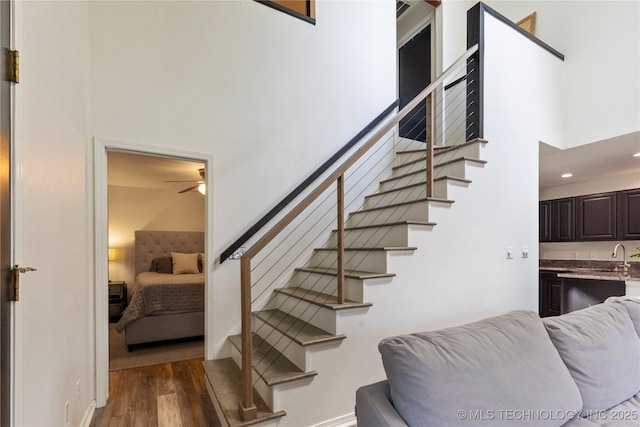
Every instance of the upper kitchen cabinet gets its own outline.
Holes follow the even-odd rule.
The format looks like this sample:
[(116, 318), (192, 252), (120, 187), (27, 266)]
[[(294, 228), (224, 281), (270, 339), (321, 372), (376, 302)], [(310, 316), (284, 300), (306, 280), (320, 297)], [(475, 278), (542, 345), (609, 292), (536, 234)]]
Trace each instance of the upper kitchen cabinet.
[(539, 242), (546, 242), (551, 241), (551, 201), (541, 201), (539, 204)]
[(633, 190), (621, 191), (617, 193), (618, 213), (618, 239), (623, 240), (640, 240), (640, 189), (635, 189)]
[(575, 240), (575, 224), (574, 220), (575, 206), (575, 198), (568, 198), (566, 199), (552, 200), (550, 205), (551, 211), (551, 241), (561, 242), (562, 241), (571, 241)]
[(542, 242), (552, 242), (571, 241), (575, 240), (575, 198), (567, 198), (565, 199), (542, 201), (539, 204), (539, 240)]
[(576, 240), (586, 241), (609, 240), (617, 240), (617, 217), (616, 213), (617, 203), (617, 193), (604, 193), (591, 195), (576, 197)]
[(595, 241), (640, 240), (640, 188), (628, 190), (580, 196), (569, 198), (541, 201), (539, 205), (539, 232), (540, 242)]

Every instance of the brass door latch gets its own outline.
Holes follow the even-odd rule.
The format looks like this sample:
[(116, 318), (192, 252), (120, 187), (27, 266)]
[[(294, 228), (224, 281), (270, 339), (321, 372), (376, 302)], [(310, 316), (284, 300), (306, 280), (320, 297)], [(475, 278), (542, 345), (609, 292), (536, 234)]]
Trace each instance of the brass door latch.
[(33, 271), (38, 271), (34, 268), (30, 267), (20, 267), (16, 265), (11, 269), (10, 286), (10, 301), (19, 301), (19, 287), (20, 273), (25, 273)]

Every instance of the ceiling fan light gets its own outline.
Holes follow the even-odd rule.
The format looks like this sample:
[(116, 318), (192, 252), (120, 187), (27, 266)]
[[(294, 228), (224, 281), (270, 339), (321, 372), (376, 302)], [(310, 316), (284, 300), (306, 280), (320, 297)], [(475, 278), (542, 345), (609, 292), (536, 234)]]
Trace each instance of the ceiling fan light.
[(204, 183), (202, 183), (198, 185), (197, 189), (202, 195), (206, 194), (206, 184)]

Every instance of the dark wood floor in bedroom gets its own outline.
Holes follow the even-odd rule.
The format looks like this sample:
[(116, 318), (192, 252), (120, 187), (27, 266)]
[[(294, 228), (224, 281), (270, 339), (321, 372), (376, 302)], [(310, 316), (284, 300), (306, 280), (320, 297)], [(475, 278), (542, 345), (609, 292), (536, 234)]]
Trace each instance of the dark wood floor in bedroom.
[(194, 426), (217, 427), (221, 425), (216, 416), (213, 406), (206, 389), (202, 359), (190, 360), (110, 372), (109, 376), (110, 388), (108, 406), (97, 409), (92, 420), (91, 427), (114, 427), (118, 426), (155, 427), (189, 427)]

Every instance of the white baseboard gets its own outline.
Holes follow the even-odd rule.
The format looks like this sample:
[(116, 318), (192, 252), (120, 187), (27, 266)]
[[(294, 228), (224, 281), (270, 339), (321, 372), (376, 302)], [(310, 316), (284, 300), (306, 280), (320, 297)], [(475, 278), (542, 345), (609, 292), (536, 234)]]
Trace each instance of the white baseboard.
[(79, 426), (82, 427), (89, 427), (91, 423), (96, 407), (96, 401), (92, 400), (89, 405), (87, 409)]
[(351, 413), (329, 420), (321, 422), (323, 423), (316, 424), (310, 427), (355, 427), (357, 424), (355, 413)]

